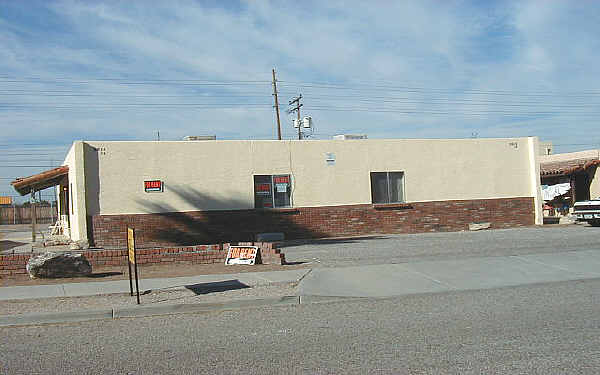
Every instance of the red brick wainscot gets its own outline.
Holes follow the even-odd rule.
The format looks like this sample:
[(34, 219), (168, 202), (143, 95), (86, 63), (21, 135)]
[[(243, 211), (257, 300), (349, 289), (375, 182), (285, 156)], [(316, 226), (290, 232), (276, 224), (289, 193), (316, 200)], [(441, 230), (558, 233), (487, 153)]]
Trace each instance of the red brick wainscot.
[[(224, 263), (230, 244), (224, 244), (202, 245), (182, 247), (174, 247), (136, 250), (137, 256), (137, 264), (140, 266), (167, 263), (205, 264)], [(91, 264), (93, 269), (97, 267), (127, 266), (127, 249), (102, 250), (91, 249), (84, 251), (75, 251), (83, 254)], [(30, 257), (39, 253), (23, 254), (0, 255), (0, 275), (13, 275), (26, 274), (26, 264)], [(259, 263), (266, 264), (285, 264), (284, 254), (278, 248), (276, 243), (264, 242), (241, 242), (233, 245), (255, 246), (259, 248), (260, 259)]]
[(91, 241), (96, 247), (111, 248), (122, 248), (126, 246), (126, 231), (128, 226), (136, 229), (136, 243), (141, 247), (159, 247), (183, 245), (211, 241), (252, 241), (257, 233), (272, 232), (283, 232), (286, 239), (315, 238), (365, 235), (379, 233), (399, 233), (440, 232), (467, 230), (470, 223), (491, 222), (491, 228), (507, 228), (534, 225), (534, 199), (530, 197), (420, 202), (403, 204), (375, 205), (371, 204), (336, 206), (304, 207), (285, 209), (174, 212), (151, 214), (113, 215), (96, 215), (91, 218), (93, 237)]

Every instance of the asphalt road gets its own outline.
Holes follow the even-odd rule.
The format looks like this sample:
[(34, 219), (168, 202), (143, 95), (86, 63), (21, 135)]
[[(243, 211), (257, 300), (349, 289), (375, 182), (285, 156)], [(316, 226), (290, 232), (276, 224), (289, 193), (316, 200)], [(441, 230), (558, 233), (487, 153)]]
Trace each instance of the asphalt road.
[(486, 290), (417, 295), (388, 299), (372, 299), (204, 314), (89, 322), (71, 325), (5, 328), (0, 331), (0, 374), (146, 374), (253, 373), (260, 374), (327, 373), (360, 374), (596, 374), (600, 372), (600, 279)]
[(332, 239), (289, 242), (284, 248), (287, 262), (308, 262), (313, 267), (337, 267), (372, 264), (402, 263), (419, 261), (452, 259), (472, 257), (534, 254), (596, 249), (600, 249), (600, 229), (585, 225), (569, 225), (521, 228), (516, 229), (455, 232), (400, 235), (383, 235), (344, 239)]

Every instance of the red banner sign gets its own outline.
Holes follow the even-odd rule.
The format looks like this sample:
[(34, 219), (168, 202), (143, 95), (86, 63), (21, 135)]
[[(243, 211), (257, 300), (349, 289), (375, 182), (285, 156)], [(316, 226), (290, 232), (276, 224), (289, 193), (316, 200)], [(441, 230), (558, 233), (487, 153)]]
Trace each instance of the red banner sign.
[(289, 176), (277, 176), (273, 177), (274, 184), (289, 184), (290, 181)]
[(145, 192), (162, 192), (163, 190), (163, 184), (161, 180), (152, 180), (148, 181), (144, 181), (144, 186)]

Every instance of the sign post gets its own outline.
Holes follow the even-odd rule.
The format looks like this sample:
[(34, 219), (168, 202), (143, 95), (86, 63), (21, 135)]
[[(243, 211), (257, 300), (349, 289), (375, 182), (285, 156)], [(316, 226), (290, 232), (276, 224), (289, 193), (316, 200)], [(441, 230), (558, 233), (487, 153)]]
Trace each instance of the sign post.
[(135, 278), (135, 282), (137, 298), (137, 304), (140, 304), (140, 300), (138, 278), (137, 265), (136, 256), (134, 234), (134, 228), (128, 228), (127, 231), (128, 263), (129, 274), (130, 288), (130, 295), (133, 296), (132, 266), (133, 263)]

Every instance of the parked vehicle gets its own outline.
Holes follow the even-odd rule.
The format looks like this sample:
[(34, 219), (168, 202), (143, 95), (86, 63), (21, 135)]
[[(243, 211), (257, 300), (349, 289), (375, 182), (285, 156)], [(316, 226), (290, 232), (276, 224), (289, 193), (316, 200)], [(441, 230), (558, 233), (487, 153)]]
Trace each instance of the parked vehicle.
[(600, 225), (600, 198), (597, 199), (577, 202), (574, 205), (574, 209), (573, 213), (576, 217), (578, 221), (586, 221), (591, 225), (596, 227)]

